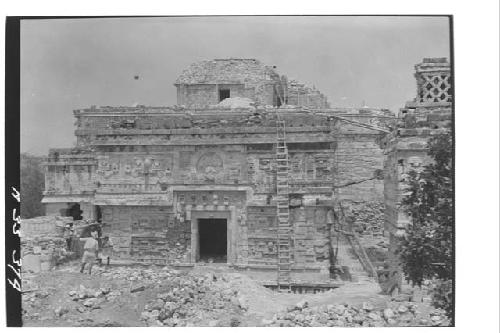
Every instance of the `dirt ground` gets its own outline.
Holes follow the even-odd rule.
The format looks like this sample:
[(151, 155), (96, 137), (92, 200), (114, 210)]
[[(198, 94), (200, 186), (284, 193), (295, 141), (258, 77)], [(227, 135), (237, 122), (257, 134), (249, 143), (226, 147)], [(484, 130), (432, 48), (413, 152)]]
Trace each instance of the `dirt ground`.
[[(194, 321), (182, 324), (190, 326), (260, 326), (280, 311), (284, 311), (300, 302), (307, 301), (310, 307), (340, 304), (347, 304), (361, 307), (363, 303), (369, 302), (381, 310), (391, 302), (390, 296), (380, 294), (379, 285), (372, 281), (364, 281), (356, 283), (349, 283), (335, 290), (314, 294), (302, 294), (280, 293), (265, 288), (256, 281), (243, 274), (234, 272), (224, 267), (208, 265), (196, 268), (189, 272), (182, 272), (160, 267), (95, 267), (91, 275), (80, 273), (76, 261), (52, 271), (35, 274), (23, 274), (23, 326), (151, 326), (151, 321), (144, 320), (145, 307), (157, 298), (171, 280), (181, 281), (187, 277), (194, 281), (201, 281), (211, 274), (222, 277), (224, 284), (221, 290), (229, 295), (227, 306), (220, 305), (220, 300), (203, 299), (209, 304), (207, 309), (198, 309), (195, 300), (192, 307), (198, 318)], [(419, 312), (433, 311), (431, 307), (422, 303)], [(85, 296), (81, 296), (89, 291), (98, 295)]]

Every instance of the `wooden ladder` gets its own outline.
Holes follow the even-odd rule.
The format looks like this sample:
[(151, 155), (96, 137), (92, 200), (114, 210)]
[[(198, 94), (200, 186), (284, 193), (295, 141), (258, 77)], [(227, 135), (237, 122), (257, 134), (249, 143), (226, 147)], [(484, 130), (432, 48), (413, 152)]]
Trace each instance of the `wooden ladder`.
[(278, 252), (278, 261), (277, 265), (278, 271), (278, 275), (277, 280), (278, 290), (286, 291), (290, 291), (291, 287), (291, 256), (291, 246), (290, 231), (291, 231), (289, 211), (289, 178), (288, 151), (286, 141), (286, 133), (285, 121), (281, 120), (278, 114), (277, 119), (277, 135), (276, 158), (276, 180), (277, 196), (276, 195), (278, 227), (277, 230)]

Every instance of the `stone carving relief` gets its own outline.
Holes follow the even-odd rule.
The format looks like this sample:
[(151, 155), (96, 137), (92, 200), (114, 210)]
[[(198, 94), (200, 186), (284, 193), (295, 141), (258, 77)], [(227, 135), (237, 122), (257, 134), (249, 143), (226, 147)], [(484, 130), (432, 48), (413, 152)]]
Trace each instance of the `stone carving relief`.
[(110, 158), (99, 159), (97, 173), (106, 179), (108, 179), (115, 175), (120, 175), (124, 177), (141, 177), (147, 175), (153, 177), (157, 177), (162, 181), (171, 176), (172, 171), (173, 157), (170, 155), (166, 156), (136, 156), (132, 158), (129, 156), (119, 157), (108, 159)]
[(210, 153), (203, 154), (199, 159), (196, 165), (197, 172), (203, 176), (205, 180), (210, 181), (215, 181), (215, 179), (223, 173), (223, 160), (218, 154), (213, 152), (208, 152)]
[(117, 174), (119, 169), (119, 165), (116, 163), (112, 163), (107, 159), (102, 159), (98, 161), (98, 165), (97, 174), (103, 176), (106, 180), (115, 174)]

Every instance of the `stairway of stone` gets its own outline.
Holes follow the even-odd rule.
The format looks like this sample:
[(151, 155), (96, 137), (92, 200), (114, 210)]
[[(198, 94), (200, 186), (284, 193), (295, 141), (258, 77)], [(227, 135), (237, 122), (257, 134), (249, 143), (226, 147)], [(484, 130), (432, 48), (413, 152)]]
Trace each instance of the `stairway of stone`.
[(352, 278), (352, 282), (374, 282), (373, 278), (369, 277), (368, 273), (365, 271), (361, 263), (354, 252), (352, 251), (351, 246), (345, 235), (342, 235), (339, 241), (337, 259), (337, 264), (339, 267), (346, 266), (349, 268), (349, 272)]

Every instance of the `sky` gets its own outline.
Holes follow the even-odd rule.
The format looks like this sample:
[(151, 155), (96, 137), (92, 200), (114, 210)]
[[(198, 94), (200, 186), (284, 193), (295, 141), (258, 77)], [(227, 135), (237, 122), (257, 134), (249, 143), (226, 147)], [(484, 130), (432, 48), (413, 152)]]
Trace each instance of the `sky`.
[(426, 57), (449, 57), (449, 30), (448, 19), (444, 17), (363, 17), (305, 16), (262, 16), (258, 17), (188, 17), (26, 20), (21, 23), (21, 151), (37, 155), (46, 155), (49, 148), (67, 148), (76, 144), (73, 110), (93, 105), (130, 106), (136, 103), (151, 106), (167, 106), (176, 104), (176, 90), (173, 83), (183, 70), (194, 62), (219, 58), (256, 58), (268, 65), (275, 65), (280, 74), (315, 87), (327, 96), (332, 107), (359, 107), (363, 105), (390, 109), (395, 113), (417, 94), (413, 66)]

